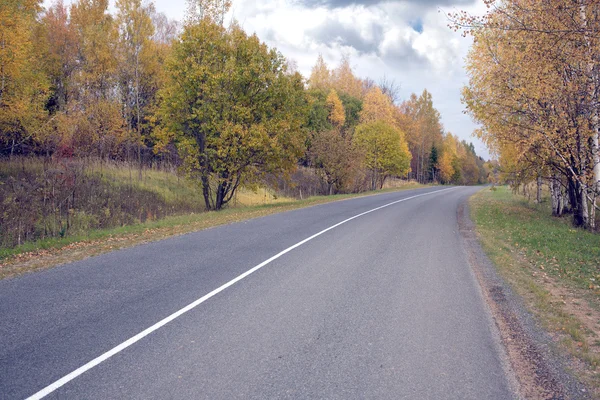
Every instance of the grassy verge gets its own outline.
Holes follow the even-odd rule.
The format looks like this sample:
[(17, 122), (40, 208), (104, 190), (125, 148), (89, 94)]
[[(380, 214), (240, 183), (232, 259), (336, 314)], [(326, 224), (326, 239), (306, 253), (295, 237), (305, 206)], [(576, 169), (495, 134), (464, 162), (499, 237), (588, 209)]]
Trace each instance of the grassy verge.
[(570, 367), (593, 391), (595, 397), (600, 395), (600, 235), (571, 227), (568, 218), (555, 218), (551, 216), (547, 203), (535, 204), (517, 195), (513, 195), (508, 188), (501, 187), (496, 190), (483, 190), (470, 199), (471, 215), (484, 249), (502, 276), (524, 300), (539, 322), (551, 335), (560, 349), (571, 360)]
[[(242, 205), (228, 208), (218, 212), (207, 212), (168, 217), (158, 220), (110, 229), (90, 230), (86, 235), (82, 235), (47, 239), (28, 243), (14, 248), (0, 249), (0, 279), (51, 267), (60, 264), (79, 260), (92, 256), (146, 242), (159, 240), (167, 237), (264, 216), (272, 214), (345, 199), (386, 192), (414, 189), (426, 186), (416, 184), (406, 184), (402, 186), (369, 193), (313, 197), (302, 200), (280, 199), (264, 204), (248, 206)], [(252, 196), (249, 192), (241, 192), (245, 200), (250, 201)]]

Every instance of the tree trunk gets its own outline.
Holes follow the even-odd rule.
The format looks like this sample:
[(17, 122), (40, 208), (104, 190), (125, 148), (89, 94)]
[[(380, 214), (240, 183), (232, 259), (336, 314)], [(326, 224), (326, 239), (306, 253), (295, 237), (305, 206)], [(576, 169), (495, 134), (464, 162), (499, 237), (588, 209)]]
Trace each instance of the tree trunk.
[(550, 189), (552, 201), (552, 212), (553, 216), (559, 217), (563, 215), (564, 209), (564, 197), (562, 191), (562, 187), (555, 175), (550, 181)]
[(371, 175), (370, 190), (374, 191), (377, 187), (378, 174), (376, 170), (371, 170)]
[(577, 227), (587, 227), (587, 200), (585, 191), (579, 181), (575, 181), (572, 177), (569, 180), (569, 200), (572, 208), (573, 216), (573, 225)]
[(210, 183), (208, 177), (206, 173), (202, 173), (201, 179), (203, 196), (204, 197), (205, 205), (206, 210), (208, 211), (212, 210), (211, 198), (210, 187)]
[[(587, 16), (588, 6), (585, 1), (581, 1), (580, 6), (580, 16), (582, 20), (585, 41), (587, 48), (587, 52), (589, 59), (587, 65), (587, 74), (588, 86), (587, 90), (588, 102), (590, 109), (590, 121), (593, 132), (591, 140), (592, 164), (592, 170), (593, 182), (589, 189), (592, 195), (591, 208), (592, 206), (591, 219), (588, 213), (588, 202), (587, 198), (588, 192), (588, 188), (583, 183), (582, 194), (582, 199), (585, 224), (586, 228), (595, 229), (595, 213), (596, 197), (600, 191), (600, 151), (599, 146), (600, 124), (599, 111), (597, 103), (599, 79), (596, 63), (597, 59), (597, 52), (596, 43), (593, 43), (589, 34), (589, 26)], [(590, 10), (596, 15), (597, 9)], [(582, 173), (583, 180), (587, 177)]]
[(595, 192), (594, 199), (600, 192), (600, 115), (600, 111), (597, 104), (597, 91), (600, 84), (600, 79), (596, 65), (596, 51), (587, 32), (589, 28), (588, 24), (586, 3), (582, 1), (580, 5), (580, 16), (582, 20), (583, 28), (585, 35), (585, 40), (588, 50), (588, 54), (590, 59), (587, 65), (588, 82), (588, 94), (591, 98), (590, 100), (591, 116), (590, 121), (593, 132), (592, 137), (592, 151), (593, 173), (594, 182), (591, 188)]
[(591, 203), (591, 208), (589, 214), (589, 226), (590, 230), (595, 231), (596, 227), (596, 220), (595, 222), (596, 214), (596, 198), (594, 194), (593, 199)]
[(572, 177), (568, 177), (568, 185), (567, 189), (568, 201), (570, 208), (571, 212), (573, 212), (573, 214), (576, 214), (575, 208), (576, 209), (579, 202), (577, 195), (577, 192), (576, 183)]
[(582, 226), (586, 228), (590, 228), (589, 211), (588, 206), (587, 191), (587, 187), (586, 185), (582, 185), (580, 192), (581, 200), (581, 216)]
[(221, 182), (222, 183), (219, 183), (217, 188), (216, 195), (215, 210), (220, 210), (224, 204), (224, 200), (226, 188), (225, 184)]
[(550, 180), (549, 184), (551, 199), (552, 216), (558, 216), (559, 200), (556, 188), (557, 184), (554, 177)]
[(557, 216), (561, 217), (564, 213), (565, 205), (565, 197), (563, 193), (562, 194), (562, 189), (559, 185), (557, 189), (558, 191), (558, 203)]
[(537, 186), (536, 197), (536, 203), (540, 204), (542, 200), (542, 178), (538, 176), (536, 182)]
[(386, 179), (387, 179), (387, 175), (382, 175), (379, 183), (379, 189), (383, 189), (384, 184)]
[(593, 143), (592, 150), (593, 148), (593, 159), (594, 165), (593, 169), (594, 175), (594, 188), (596, 196), (600, 195), (600, 146), (599, 140), (600, 132), (600, 125), (598, 121), (598, 110), (594, 111), (595, 118), (595, 122), (593, 122), (594, 128), (594, 133), (592, 141)]

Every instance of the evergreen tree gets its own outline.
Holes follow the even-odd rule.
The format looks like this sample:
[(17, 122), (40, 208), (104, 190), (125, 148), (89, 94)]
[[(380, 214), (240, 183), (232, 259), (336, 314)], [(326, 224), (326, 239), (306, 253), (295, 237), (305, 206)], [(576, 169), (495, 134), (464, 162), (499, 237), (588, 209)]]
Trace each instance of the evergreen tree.
[(438, 173), (439, 169), (438, 164), (438, 151), (436, 147), (432, 146), (430, 151), (429, 164), (429, 180), (432, 182), (436, 182), (438, 179)]

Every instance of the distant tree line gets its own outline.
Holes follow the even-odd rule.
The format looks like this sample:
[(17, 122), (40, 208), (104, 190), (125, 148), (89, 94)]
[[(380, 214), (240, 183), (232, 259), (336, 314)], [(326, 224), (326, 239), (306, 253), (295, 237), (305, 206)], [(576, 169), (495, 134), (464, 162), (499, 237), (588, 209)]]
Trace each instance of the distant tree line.
[(354, 76), (348, 56), (335, 68), (330, 70), (320, 55), (309, 79), (304, 79), (280, 53), (264, 44), (256, 35), (249, 35), (235, 22), (224, 28), (223, 20), (231, 2), (224, 0), (190, 0), (187, 18), (182, 24), (171, 20), (143, 0), (117, 0), (115, 14), (108, 13), (109, 0), (77, 0), (67, 7), (59, 0), (46, 10), (40, 0), (11, 0), (0, 4), (0, 156), (34, 155), (51, 160), (66, 159), (126, 160), (142, 167), (160, 161), (176, 165), (200, 184), (206, 209), (220, 209), (232, 199), (240, 185), (256, 185), (270, 179), (295, 176), (299, 170), (313, 172), (329, 194), (381, 188), (390, 176), (424, 182), (471, 184), (486, 182), (490, 170), (471, 145), (444, 131), (428, 90), (399, 104), (397, 83), (384, 77), (379, 83)]

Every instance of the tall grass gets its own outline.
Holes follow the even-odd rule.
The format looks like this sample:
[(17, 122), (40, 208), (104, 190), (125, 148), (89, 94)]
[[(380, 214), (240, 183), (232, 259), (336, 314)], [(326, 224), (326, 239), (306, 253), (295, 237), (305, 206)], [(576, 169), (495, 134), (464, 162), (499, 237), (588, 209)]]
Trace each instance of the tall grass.
[[(205, 207), (203, 196), (198, 183), (187, 179), (170, 166), (142, 168), (136, 163), (120, 162), (91, 159), (51, 159), (22, 157), (10, 159), (0, 159), (0, 247), (8, 249), (25, 244), (58, 238), (91, 236), (92, 231), (120, 227), (162, 219), (168, 216), (184, 215), (203, 212)], [(229, 206), (237, 207), (278, 204), (293, 201), (290, 197), (278, 196), (274, 190), (262, 187), (251, 189), (241, 187)]]
[(203, 211), (204, 205), (198, 188), (170, 171), (147, 169), (137, 170), (130, 165), (86, 160), (27, 158), (18, 158), (10, 160), (0, 160), (0, 246), (9, 248), (28, 242), (51, 238), (85, 234), (90, 230), (116, 227), (163, 218), (167, 216)]

